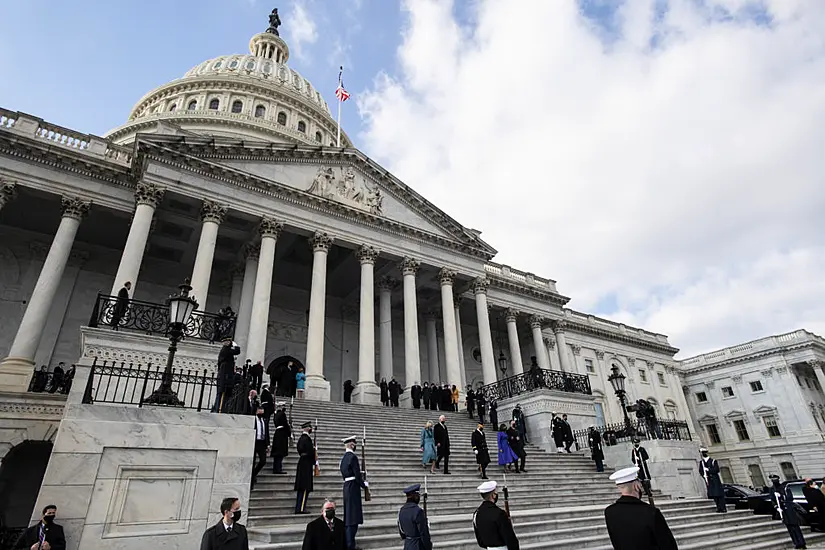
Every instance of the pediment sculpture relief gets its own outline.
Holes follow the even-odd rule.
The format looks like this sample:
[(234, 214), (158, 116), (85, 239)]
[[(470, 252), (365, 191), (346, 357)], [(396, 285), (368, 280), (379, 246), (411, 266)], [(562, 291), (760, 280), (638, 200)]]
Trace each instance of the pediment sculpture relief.
[(331, 167), (319, 167), (316, 175), (309, 187), (308, 192), (366, 210), (375, 215), (382, 215), (383, 196), (379, 188), (372, 189), (362, 180), (358, 179), (352, 167), (342, 168), (341, 178), (336, 179), (335, 169)]

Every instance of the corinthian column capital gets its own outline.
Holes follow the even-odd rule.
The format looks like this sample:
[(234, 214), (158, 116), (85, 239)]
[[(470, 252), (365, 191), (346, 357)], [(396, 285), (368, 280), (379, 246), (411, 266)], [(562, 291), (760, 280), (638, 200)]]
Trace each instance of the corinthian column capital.
[(516, 322), (518, 317), (519, 313), (518, 311), (512, 308), (508, 308), (505, 313), (505, 321), (509, 323), (510, 322)]
[(224, 221), (227, 211), (227, 207), (214, 201), (204, 200), (200, 212), (200, 218), (202, 222), (212, 222), (220, 224)]
[(417, 260), (410, 257), (404, 257), (399, 264), (399, 268), (402, 272), (403, 275), (411, 275), (415, 276), (417, 272), (420, 267), (420, 262)]
[(278, 238), (283, 228), (283, 224), (275, 219), (268, 217), (262, 217), (258, 229), (259, 233), (261, 237), (272, 237), (276, 239)]
[(63, 196), (62, 199), (62, 216), (65, 217), (80, 220), (86, 216), (89, 210), (91, 204), (90, 201), (85, 201), (77, 197)]
[(379, 250), (373, 246), (364, 244), (356, 251), (356, 256), (361, 264), (375, 264), (376, 261), (379, 255)]
[(452, 285), (457, 272), (445, 267), (440, 270), (438, 275), (441, 286)]
[(165, 190), (151, 183), (140, 181), (136, 184), (135, 191), (135, 201), (137, 205), (144, 204), (156, 208), (161, 202), (165, 192)]
[(316, 231), (313, 235), (309, 240), (309, 242), (314, 252), (320, 252), (318, 251), (328, 252), (333, 243), (334, 239), (327, 232)]
[(472, 290), (474, 294), (486, 294), (489, 286), (489, 280), (485, 277), (478, 277), (473, 281), (472, 286)]

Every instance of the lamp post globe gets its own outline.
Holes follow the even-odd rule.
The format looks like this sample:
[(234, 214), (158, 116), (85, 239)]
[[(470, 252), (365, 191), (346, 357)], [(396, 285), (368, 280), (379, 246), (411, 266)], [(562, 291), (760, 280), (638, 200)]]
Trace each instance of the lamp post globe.
[(502, 374), (502, 378), (504, 378), (508, 369), (508, 360), (501, 350), (498, 357), (498, 362), (499, 368)]
[(611, 374), (608, 379), (612, 386), (616, 395), (620, 402), (626, 427), (630, 427), (631, 423), (627, 413), (625, 402), (626, 400), (625, 382), (626, 378), (625, 375), (621, 373), (619, 367), (614, 363), (611, 369)]

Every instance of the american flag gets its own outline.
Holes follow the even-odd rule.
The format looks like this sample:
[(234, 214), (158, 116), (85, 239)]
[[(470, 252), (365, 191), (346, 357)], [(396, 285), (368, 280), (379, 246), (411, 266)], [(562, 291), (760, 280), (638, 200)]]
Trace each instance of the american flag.
[(342, 73), (343, 69), (341, 68), (339, 75), (339, 81), (338, 86), (335, 92), (335, 94), (339, 101), (342, 102), (346, 101), (350, 96), (349, 92), (346, 91), (344, 87), (342, 77)]

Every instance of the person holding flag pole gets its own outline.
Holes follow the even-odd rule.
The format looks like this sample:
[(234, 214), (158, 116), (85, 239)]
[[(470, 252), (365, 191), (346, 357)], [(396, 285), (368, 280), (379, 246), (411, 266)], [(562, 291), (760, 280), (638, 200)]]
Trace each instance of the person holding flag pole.
[(335, 92), (336, 97), (338, 100), (337, 123), (337, 147), (341, 148), (341, 106), (343, 102), (349, 99), (350, 95), (344, 87), (342, 78), (343, 68), (341, 65), (339, 73), (338, 86)]

